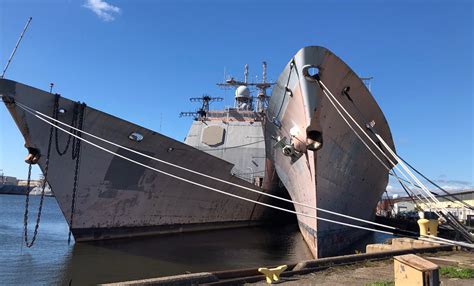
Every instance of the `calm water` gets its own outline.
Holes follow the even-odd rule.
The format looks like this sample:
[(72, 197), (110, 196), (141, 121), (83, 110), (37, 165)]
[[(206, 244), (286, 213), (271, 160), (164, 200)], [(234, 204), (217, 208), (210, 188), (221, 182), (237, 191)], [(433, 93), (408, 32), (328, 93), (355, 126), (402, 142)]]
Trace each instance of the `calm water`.
[[(67, 285), (72, 281), (71, 285), (87, 285), (147, 278), (191, 272), (224, 270), (292, 263), (312, 258), (309, 250), (295, 225), (289, 225), (279, 228), (275, 227), (253, 228), (213, 231), (128, 240), (116, 240), (97, 243), (84, 243), (68, 246), (67, 241), (68, 227), (54, 198), (46, 198), (38, 237), (35, 245), (29, 249), (23, 246), (23, 226), (24, 196), (0, 195), (0, 285)], [(353, 253), (354, 249), (364, 250), (366, 244), (384, 240), (388, 236), (371, 235), (347, 252)], [(39, 198), (32, 196), (31, 200), (33, 204), (30, 208), (30, 228), (32, 230)]]
[[(9, 285), (67, 285), (72, 279), (72, 285), (84, 285), (147, 278), (189, 272), (221, 270), (254, 267), (295, 262), (312, 258), (310, 252), (295, 226), (238, 229), (186, 234), (169, 235), (155, 238), (110, 241), (98, 243), (84, 243), (67, 246), (67, 225), (54, 198), (46, 198), (38, 237), (35, 245), (29, 249), (24, 246), (22, 236), (23, 226), (24, 196), (0, 195), (0, 284)], [(36, 215), (36, 205), (30, 207), (31, 229)], [(38, 203), (39, 197), (31, 197), (33, 203)]]

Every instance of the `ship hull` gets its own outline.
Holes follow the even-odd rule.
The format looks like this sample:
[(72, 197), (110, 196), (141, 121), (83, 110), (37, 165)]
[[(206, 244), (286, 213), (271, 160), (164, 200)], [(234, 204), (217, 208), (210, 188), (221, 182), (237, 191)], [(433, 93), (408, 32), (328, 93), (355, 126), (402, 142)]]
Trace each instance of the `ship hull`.
[[(388, 182), (388, 172), (366, 148), (345, 123), (324, 94), (318, 83), (305, 77), (303, 70), (310, 66), (318, 69), (320, 78), (358, 122), (363, 126), (374, 119), (378, 132), (393, 149), (392, 137), (387, 123), (382, 112), (362, 81), (345, 63), (325, 48), (319, 47), (308, 47), (299, 51), (285, 68), (274, 87), (267, 114), (268, 120), (266, 126), (268, 137), (275, 139), (267, 141), (267, 156), (274, 164), (278, 175), (294, 201), (356, 217), (369, 220), (373, 220), (376, 205)], [(340, 254), (342, 250), (349, 248), (356, 240), (362, 238), (368, 232), (299, 215), (298, 216), (299, 227), (309, 247), (316, 258)], [(337, 220), (343, 222), (360, 225), (360, 223), (324, 213), (305, 207), (295, 205), (296, 211), (312, 216)], [(286, 145), (294, 147), (296, 156), (288, 156), (276, 142), (286, 137)], [(319, 150), (307, 150), (307, 144), (316, 141), (322, 144)], [(350, 87), (349, 97), (342, 94), (345, 87)]]
[[(100, 150), (82, 142), (74, 207), (74, 214), (71, 229), (76, 241), (85, 241), (168, 233), (246, 226), (260, 224), (273, 215), (272, 211), (260, 205), (230, 197), (156, 172)], [(231, 174), (233, 164), (160, 134), (92, 108), (86, 106), (83, 121), (83, 130), (126, 147), (183, 167), (230, 182), (260, 191), (266, 191)], [(55, 105), (55, 95), (13, 81), (1, 79), (0, 84), (0, 93), (3, 97), (7, 107), (25, 140), (25, 147), (40, 151), (39, 167), (45, 172), (50, 126), (19, 108), (17, 102), (51, 116)], [(72, 209), (74, 177), (76, 173), (75, 162), (71, 156), (71, 148), (62, 157), (57, 151), (53, 134), (47, 177), (48, 182), (64, 216), (69, 225)], [(149, 166), (188, 180), (253, 200), (271, 203), (264, 196), (182, 170), (104, 143), (84, 135), (83, 137), (116, 153)], [(73, 111), (76, 103), (60, 96), (58, 108), (65, 109), (65, 113), (59, 114), (59, 120), (68, 124), (72, 123)], [(61, 150), (67, 145), (68, 135), (59, 131), (58, 140)], [(128, 138), (133, 133), (138, 133), (144, 137), (140, 142)]]

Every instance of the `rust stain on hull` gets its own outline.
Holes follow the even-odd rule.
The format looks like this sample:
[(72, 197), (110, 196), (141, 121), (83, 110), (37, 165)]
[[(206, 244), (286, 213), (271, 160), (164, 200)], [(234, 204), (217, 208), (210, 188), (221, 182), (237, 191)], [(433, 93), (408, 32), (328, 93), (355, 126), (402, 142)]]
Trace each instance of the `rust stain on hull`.
[[(77, 241), (138, 236), (151, 234), (234, 227), (257, 224), (274, 217), (276, 212), (259, 205), (213, 192), (143, 168), (83, 143), (81, 149), (81, 160), (74, 218), (71, 228)], [(158, 133), (94, 109), (87, 106), (84, 118), (84, 130), (121, 145), (155, 157), (193, 170), (260, 191), (272, 192), (272, 189), (262, 189), (231, 174), (234, 165), (224, 160)], [(53, 146), (50, 159), (48, 181), (64, 216), (68, 222), (71, 211), (72, 191), (75, 165), (69, 153), (62, 157), (55, 151)], [(98, 144), (118, 153), (150, 166), (208, 186), (251, 199), (273, 204), (272, 200), (239, 188), (200, 176), (145, 158), (134, 155), (127, 151), (99, 142)], [(11, 98), (47, 115), (51, 115), (54, 103), (54, 95), (44, 91), (5, 79), (0, 79), (0, 94)], [(13, 117), (24, 137), (28, 147), (33, 147), (46, 154), (50, 126), (27, 113), (15, 105), (7, 105), (8, 109)], [(69, 124), (73, 117), (74, 102), (61, 96), (58, 106), (66, 110), (58, 119)], [(139, 142), (128, 139), (131, 133), (141, 134), (144, 138)], [(59, 131), (58, 138), (63, 147), (68, 135)], [(45, 155), (39, 159), (39, 167), (44, 171), (45, 163)]]
[[(306, 47), (299, 51), (288, 64), (280, 76), (272, 93), (268, 114), (273, 120), (267, 122), (266, 128), (274, 138), (292, 138), (287, 143), (303, 154), (297, 158), (291, 158), (273, 146), (274, 142), (267, 142), (267, 154), (274, 163), (278, 174), (293, 200), (337, 212), (365, 219), (373, 219), (376, 203), (385, 189), (388, 181), (388, 173), (352, 132), (328, 100), (317, 83), (307, 80), (302, 72), (308, 65), (318, 70), (321, 79), (356, 120), (363, 126), (371, 120), (375, 120), (377, 130), (393, 149), (393, 142), (390, 130), (382, 112), (362, 81), (343, 61), (323, 47)], [(314, 256), (318, 258), (333, 255), (348, 246), (365, 233), (354, 229), (306, 217), (298, 216), (300, 229)], [(321, 148), (316, 151), (306, 150), (306, 144), (313, 141), (314, 134), (321, 135)], [(296, 206), (297, 211), (318, 216), (314, 210)], [(341, 95), (346, 87), (350, 87), (351, 100)], [(341, 218), (323, 214), (325, 218), (341, 220)], [(287, 90), (292, 91), (289, 96)]]

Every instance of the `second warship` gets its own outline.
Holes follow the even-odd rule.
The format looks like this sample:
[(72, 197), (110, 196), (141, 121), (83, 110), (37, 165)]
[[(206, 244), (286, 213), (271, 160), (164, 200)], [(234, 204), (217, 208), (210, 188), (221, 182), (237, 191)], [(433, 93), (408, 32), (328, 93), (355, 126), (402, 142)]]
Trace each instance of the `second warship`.
[[(385, 117), (363, 82), (345, 63), (327, 49), (320, 47), (307, 47), (300, 50), (286, 66), (272, 89), (272, 96), (268, 97), (266, 92), (273, 84), (266, 82), (266, 63), (261, 83), (248, 83), (248, 68), (243, 81), (230, 78), (220, 86), (235, 88), (235, 105), (219, 110), (210, 110), (209, 103), (221, 99), (207, 95), (191, 100), (201, 102), (202, 106), (197, 112), (183, 112), (182, 116), (190, 115), (195, 117), (184, 143), (69, 99), (10, 80), (0, 78), (0, 95), (22, 134), (29, 154), (26, 160), (31, 164), (39, 164), (49, 184), (77, 242), (168, 233), (255, 225), (267, 221), (279, 222), (275, 211), (267, 206), (280, 206), (279, 201), (264, 195), (270, 194), (315, 207), (310, 209), (294, 204), (300, 230), (314, 256), (318, 258), (337, 254), (363, 235), (363, 231), (317, 220), (322, 214), (313, 209), (317, 207), (367, 220), (373, 219), (376, 204), (387, 184), (389, 171), (382, 168), (331, 106), (321, 87), (322, 82), (339, 96), (344, 105), (361, 124), (376, 123), (378, 131), (393, 150), (393, 140)], [(284, 208), (291, 211), (293, 206), (285, 202)], [(252, 97), (251, 88), (258, 94)]]
[(314, 256), (318, 258), (339, 254), (341, 250), (346, 249), (368, 232), (362, 230), (314, 219), (313, 217), (322, 217), (352, 223), (352, 221), (315, 211), (315, 207), (366, 220), (374, 220), (377, 203), (388, 183), (388, 172), (366, 148), (363, 143), (351, 129), (356, 126), (348, 126), (326, 95), (331, 90), (346, 110), (353, 114), (359, 125), (376, 124), (378, 132), (394, 151), (392, 135), (385, 117), (364, 82), (339, 58), (325, 47), (311, 46), (302, 49), (288, 62), (273, 88), (267, 113), (266, 132), (267, 155), (274, 165), (277, 173), (293, 201), (313, 206), (313, 209), (298, 205), (294, 205), (298, 215), (299, 228)]

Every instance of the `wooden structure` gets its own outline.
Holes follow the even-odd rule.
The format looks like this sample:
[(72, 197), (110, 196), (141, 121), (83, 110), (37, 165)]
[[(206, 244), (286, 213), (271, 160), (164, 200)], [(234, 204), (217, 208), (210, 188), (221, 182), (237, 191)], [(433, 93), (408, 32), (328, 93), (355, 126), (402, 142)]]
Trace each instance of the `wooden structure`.
[(440, 286), (439, 277), (439, 267), (435, 264), (416, 255), (412, 254), (406, 254), (408, 255), (396, 256), (394, 258), (394, 266), (395, 286)]

